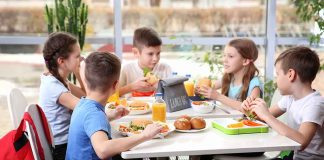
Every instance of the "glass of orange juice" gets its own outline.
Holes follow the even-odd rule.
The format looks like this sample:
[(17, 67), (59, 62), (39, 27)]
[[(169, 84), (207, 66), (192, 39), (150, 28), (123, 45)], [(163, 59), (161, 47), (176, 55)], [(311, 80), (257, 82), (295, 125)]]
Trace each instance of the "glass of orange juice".
[(117, 89), (116, 92), (109, 97), (107, 101), (109, 103), (113, 102), (116, 104), (114, 105), (119, 105), (120, 103), (119, 95), (119, 91)]
[(189, 81), (185, 81), (184, 84), (184, 86), (188, 96), (194, 96), (194, 82), (187, 80)]
[(162, 98), (162, 94), (160, 93), (156, 93), (156, 99), (152, 106), (152, 120), (155, 121), (166, 122), (166, 104)]

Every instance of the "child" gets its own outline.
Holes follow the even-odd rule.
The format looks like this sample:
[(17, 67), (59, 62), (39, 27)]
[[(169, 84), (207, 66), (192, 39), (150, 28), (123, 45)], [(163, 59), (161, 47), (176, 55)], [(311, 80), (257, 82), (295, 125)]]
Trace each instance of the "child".
[[(277, 77), (276, 78), (278, 88), (281, 94), (284, 95), (277, 105), (272, 106), (270, 109), (267, 108), (265, 102), (261, 99), (254, 100), (250, 98), (243, 102), (242, 107), (246, 110), (250, 110), (256, 114), (260, 119), (265, 121), (269, 125), (280, 134), (292, 139), (301, 144), (301, 150), (295, 151), (294, 155), (294, 159), (298, 159), (305, 160), (309, 159), (316, 160), (324, 159), (324, 99), (319, 92), (312, 89), (312, 81), (314, 80), (319, 69), (320, 64), (318, 55), (313, 51), (306, 47), (295, 47), (290, 49), (289, 49), (280, 54), (275, 63)], [(288, 121), (288, 126), (275, 118), (286, 112), (287, 113)]]
[[(66, 148), (67, 146), (69, 125), (70, 125), (71, 112), (78, 102), (80, 97), (85, 95), (85, 91), (79, 73), (79, 67), (81, 58), (80, 55), (80, 48), (77, 39), (67, 33), (57, 32), (49, 35), (49, 37), (44, 46), (43, 55), (46, 67), (48, 71), (41, 75), (41, 81), (39, 99), (39, 103), (43, 110), (51, 127), (53, 133), (55, 146), (54, 153), (54, 157), (57, 159), (65, 159)], [(81, 88), (71, 83), (67, 80), (68, 75), (74, 73), (81, 86)]]
[(144, 77), (144, 71), (149, 70), (153, 72), (158, 78), (162, 79), (171, 76), (171, 69), (169, 65), (163, 63), (159, 63), (162, 42), (157, 33), (153, 29), (145, 27), (135, 29), (133, 41), (133, 47), (132, 51), (137, 58), (137, 62), (126, 64), (121, 71), (119, 95), (123, 95), (131, 92), (133, 96), (151, 96), (156, 89), (156, 81), (152, 83), (148, 81), (148, 78)]
[[(241, 102), (249, 96), (256, 97), (260, 97), (262, 94), (261, 88), (261, 84), (257, 76), (259, 72), (254, 63), (258, 56), (258, 52), (257, 48), (255, 44), (252, 40), (246, 39), (235, 39), (230, 41), (228, 45), (225, 46), (224, 53), (223, 61), (224, 69), (224, 74), (221, 82), (217, 80), (213, 88), (203, 86), (196, 88), (196, 92), (197, 92), (207, 98), (213, 99), (219, 101), (223, 104), (242, 111), (240, 106)], [(221, 88), (221, 94), (216, 90)]]
[(84, 63), (81, 64), (81, 76), (85, 83), (87, 97), (81, 99), (75, 110), (73, 111), (69, 133), (68, 147), (67, 152), (67, 159), (105, 159), (110, 158), (119, 153), (127, 150), (143, 142), (152, 138), (162, 130), (162, 126), (155, 124), (148, 125), (142, 133), (134, 136), (124, 138), (112, 139), (111, 134), (111, 128), (109, 121), (119, 118), (128, 114), (128, 112), (124, 107), (119, 107), (107, 118), (104, 112), (104, 108), (107, 98), (115, 92), (120, 74), (120, 69), (121, 65), (119, 59), (113, 54), (101, 52), (94, 52), (87, 57)]

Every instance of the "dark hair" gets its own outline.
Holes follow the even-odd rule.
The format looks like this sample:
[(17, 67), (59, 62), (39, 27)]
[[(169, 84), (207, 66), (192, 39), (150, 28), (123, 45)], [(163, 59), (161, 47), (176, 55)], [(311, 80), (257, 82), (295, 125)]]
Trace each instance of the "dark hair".
[[(258, 57), (258, 50), (255, 44), (252, 40), (243, 38), (241, 39), (235, 39), (230, 41), (228, 45), (229, 46), (234, 47), (237, 51), (243, 58), (252, 60), (253, 62), (249, 63), (243, 77), (242, 82), (242, 87), (240, 92), (240, 96), (238, 98), (242, 101), (246, 99), (247, 97), (248, 90), (249, 84), (251, 80), (254, 76), (259, 74), (259, 72), (255, 65), (253, 63)], [(233, 75), (228, 73), (225, 73), (222, 79), (222, 94), (228, 96), (230, 85)]]
[(139, 28), (134, 31), (133, 46), (137, 48), (141, 51), (144, 46), (147, 47), (153, 47), (162, 45), (162, 41), (158, 35), (158, 33), (151, 28), (146, 27), (142, 27), (140, 28)]
[(119, 79), (121, 66), (121, 63), (118, 57), (108, 52), (92, 52), (85, 60), (85, 75), (86, 83), (89, 89), (92, 90), (96, 90), (102, 93), (104, 92), (112, 86), (115, 81)]
[(52, 75), (61, 82), (63, 83), (66, 88), (68, 88), (67, 83), (66, 85), (65, 81), (60, 75), (58, 71), (58, 67), (57, 60), (59, 58), (67, 59), (70, 55), (73, 50), (73, 46), (78, 43), (77, 39), (73, 36), (67, 33), (61, 32), (56, 32), (51, 34), (50, 34), (48, 39), (47, 40), (44, 45), (43, 51), (43, 55), (45, 62), (47, 68)]
[(298, 47), (294, 47), (286, 50), (282, 53), (279, 56), (276, 60), (275, 63), (276, 64), (281, 61), (281, 67), (286, 75), (289, 69), (292, 69), (296, 71), (302, 83), (308, 82), (312, 82), (315, 78), (317, 73), (318, 73), (320, 66), (320, 61), (318, 56), (316, 52), (307, 47), (299, 46)]

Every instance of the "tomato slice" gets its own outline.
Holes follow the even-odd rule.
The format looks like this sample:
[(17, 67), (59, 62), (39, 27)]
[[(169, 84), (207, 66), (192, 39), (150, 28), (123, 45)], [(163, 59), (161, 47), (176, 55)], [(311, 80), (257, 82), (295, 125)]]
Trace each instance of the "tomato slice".
[(247, 126), (263, 126), (263, 124), (258, 123), (248, 120), (243, 120), (242, 123)]

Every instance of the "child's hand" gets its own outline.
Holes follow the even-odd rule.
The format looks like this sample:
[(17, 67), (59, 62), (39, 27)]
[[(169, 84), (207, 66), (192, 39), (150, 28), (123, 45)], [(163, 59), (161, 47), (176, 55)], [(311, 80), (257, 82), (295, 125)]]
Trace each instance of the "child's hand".
[(109, 120), (111, 121), (122, 118), (123, 117), (129, 114), (130, 111), (125, 107), (123, 106), (117, 106), (116, 109), (113, 110), (108, 113), (107, 112)]
[(81, 64), (84, 59), (85, 58), (81, 56), (80, 59), (78, 66), (77, 64), (76, 66), (72, 71), (73, 73), (77, 75), (78, 74), (80, 74), (80, 66)]
[(262, 99), (258, 98), (256, 99), (251, 103), (253, 103), (250, 108), (251, 108), (251, 111), (257, 114), (258, 117), (262, 120), (263, 120), (267, 117), (272, 115), (271, 114), (269, 111), (268, 107), (266, 106), (266, 102)]
[(241, 109), (244, 111), (250, 111), (251, 109), (252, 104), (253, 106), (253, 101), (256, 99), (252, 96), (248, 97), (247, 96), (246, 100), (243, 101), (241, 105)]
[(140, 78), (131, 84), (131, 88), (133, 92), (134, 91), (148, 88), (152, 87), (152, 86), (151, 84), (147, 82), (148, 78), (149, 77), (142, 77), (144, 78)]
[(204, 96), (206, 98), (212, 99), (216, 99), (220, 93), (218, 92), (217, 91), (217, 90), (207, 86), (202, 86), (198, 88), (197, 89), (198, 94), (200, 94)]
[(142, 133), (145, 139), (147, 140), (151, 139), (156, 135), (162, 130), (163, 126), (157, 123), (153, 123), (155, 124), (151, 124), (145, 127), (144, 131)]

